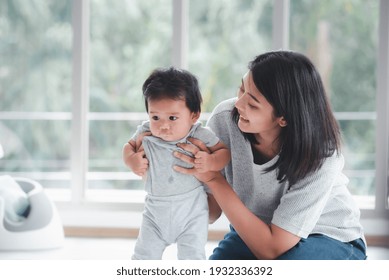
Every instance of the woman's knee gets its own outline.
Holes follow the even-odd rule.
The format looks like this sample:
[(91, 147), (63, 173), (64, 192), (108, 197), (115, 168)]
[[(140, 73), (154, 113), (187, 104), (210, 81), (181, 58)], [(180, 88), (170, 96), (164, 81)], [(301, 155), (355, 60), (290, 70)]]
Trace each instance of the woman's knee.
[(354, 246), (352, 242), (349, 243), (340, 241), (321, 234), (314, 234), (309, 236), (305, 239), (301, 239), (299, 243), (276, 259), (283, 260), (338, 260), (361, 259), (365, 259), (365, 255), (364, 252), (355, 246)]

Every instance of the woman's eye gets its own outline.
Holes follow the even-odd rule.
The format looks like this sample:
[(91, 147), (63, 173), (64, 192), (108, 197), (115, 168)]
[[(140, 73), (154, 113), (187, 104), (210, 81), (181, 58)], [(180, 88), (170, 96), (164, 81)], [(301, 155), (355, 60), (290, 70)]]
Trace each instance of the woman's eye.
[(177, 117), (175, 116), (171, 116), (170, 115), (169, 120), (173, 121), (177, 120)]
[(152, 116), (152, 120), (156, 121), (160, 119), (159, 118), (158, 116)]
[(248, 105), (249, 107), (253, 109), (256, 109), (257, 107), (253, 105), (249, 104)]

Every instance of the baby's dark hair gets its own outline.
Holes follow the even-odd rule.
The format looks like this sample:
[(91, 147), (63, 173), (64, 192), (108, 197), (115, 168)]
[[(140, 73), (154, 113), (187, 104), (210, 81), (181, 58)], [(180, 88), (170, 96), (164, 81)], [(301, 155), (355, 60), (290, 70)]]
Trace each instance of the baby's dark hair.
[(172, 67), (167, 68), (157, 68), (151, 73), (142, 86), (143, 95), (145, 100), (146, 109), (148, 113), (148, 100), (160, 100), (166, 98), (176, 100), (184, 100), (188, 109), (193, 113), (201, 113), (201, 108), (202, 98), (197, 79), (193, 74), (188, 71)]

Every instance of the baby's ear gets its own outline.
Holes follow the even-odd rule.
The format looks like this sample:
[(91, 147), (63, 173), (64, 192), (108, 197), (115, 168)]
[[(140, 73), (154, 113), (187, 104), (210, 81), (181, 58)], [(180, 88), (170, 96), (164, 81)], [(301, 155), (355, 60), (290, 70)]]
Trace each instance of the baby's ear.
[(192, 119), (193, 123), (197, 122), (197, 120), (198, 120), (200, 116), (200, 112), (193, 112), (192, 115)]

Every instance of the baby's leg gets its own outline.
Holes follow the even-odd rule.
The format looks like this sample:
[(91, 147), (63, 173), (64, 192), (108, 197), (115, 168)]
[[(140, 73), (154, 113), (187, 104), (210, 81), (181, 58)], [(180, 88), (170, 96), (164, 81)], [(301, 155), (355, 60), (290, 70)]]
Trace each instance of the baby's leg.
[(143, 216), (142, 223), (137, 241), (135, 245), (134, 253), (132, 257), (133, 260), (161, 260), (164, 251), (167, 245), (168, 245), (162, 237), (161, 233), (156, 223), (154, 223), (152, 219), (148, 216), (146, 211)]
[[(198, 228), (193, 231), (186, 232), (180, 236), (177, 242), (178, 255), (177, 256), (179, 260), (206, 260), (205, 250), (205, 246), (207, 241), (207, 226), (206, 230)], [(208, 216), (207, 219), (205, 222), (208, 222)]]
[(182, 228), (183, 232), (179, 236), (177, 239), (178, 259), (200, 260), (204, 260), (206, 258), (205, 251), (205, 246), (207, 241), (208, 233), (208, 224), (209, 218), (207, 198), (205, 192), (199, 192), (192, 202), (188, 201), (186, 206), (193, 204), (189, 208), (191, 212), (185, 213), (180, 212), (187, 217), (183, 221), (184, 227)]

